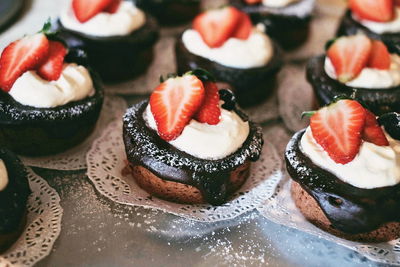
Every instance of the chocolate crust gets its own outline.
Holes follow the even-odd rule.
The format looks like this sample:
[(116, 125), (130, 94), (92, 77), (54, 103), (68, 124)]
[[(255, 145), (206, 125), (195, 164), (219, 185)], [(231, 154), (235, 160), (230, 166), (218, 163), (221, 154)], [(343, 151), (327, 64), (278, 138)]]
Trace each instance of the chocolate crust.
[(314, 198), (325, 215), (328, 219), (332, 227), (347, 234), (357, 234), (370, 232), (377, 229), (383, 225), (390, 222), (400, 222), (400, 217), (397, 211), (400, 209), (400, 185), (371, 189), (364, 189), (358, 188), (344, 182), (328, 171), (323, 169), (316, 165), (301, 151), (300, 142), (305, 130), (296, 133), (289, 142), (286, 149), (285, 155), (287, 170), (293, 180), (300, 184), (303, 189)]
[(384, 224), (375, 230), (366, 233), (356, 234), (348, 234), (334, 228), (331, 224), (329, 220), (323, 212), (315, 199), (309, 194), (296, 182), (292, 182), (291, 189), (291, 195), (297, 207), (306, 218), (309, 221), (321, 229), (339, 237), (349, 240), (359, 242), (374, 242), (374, 243), (391, 241), (400, 237), (400, 223), (396, 222), (392, 222)]
[(27, 178), (27, 173), (25, 168), (18, 158), (13, 153), (6, 149), (0, 147), (0, 159), (2, 159), (6, 167), (9, 180), (5, 189), (0, 192), (0, 252), (6, 250), (19, 236), (25, 225), (24, 217), (26, 217), (27, 203), (28, 197), (31, 192)]
[(94, 36), (82, 33), (65, 28), (59, 20), (57, 22), (57, 27), (59, 31), (59, 37), (71, 48), (77, 48), (82, 49), (87, 52), (88, 56), (89, 64), (99, 74), (103, 81), (108, 82), (116, 82), (131, 79), (145, 72), (152, 61), (153, 57), (153, 47), (159, 37), (158, 26), (154, 18), (146, 13), (146, 23), (140, 28), (134, 31), (130, 34), (126, 36), (107, 36), (109, 37)]
[(161, 1), (157, 0), (136, 0), (136, 5), (140, 8), (148, 12), (158, 19), (158, 21), (164, 25), (176, 25), (188, 22), (196, 16), (200, 11), (200, 0), (165, 0)]
[[(249, 121), (250, 132), (248, 137), (242, 146), (234, 153), (220, 160), (206, 160), (197, 158), (175, 148), (167, 142), (161, 139), (155, 131), (147, 127), (143, 117), (143, 113), (148, 104), (148, 101), (144, 101), (129, 108), (124, 116), (123, 129), (123, 137), (127, 156), (129, 163), (133, 166), (142, 166), (158, 177), (166, 181), (175, 182), (192, 186), (198, 189), (201, 193), (206, 202), (215, 205), (219, 205), (225, 202), (229, 195), (227, 189), (231, 173), (235, 170), (249, 161), (256, 161), (261, 154), (263, 143), (261, 128)], [(247, 120), (241, 112), (237, 113), (242, 119)]]
[(337, 31), (336, 36), (349, 35), (353, 35), (361, 32), (373, 39), (380, 40), (386, 44), (391, 52), (400, 54), (400, 33), (390, 33), (378, 34), (370, 30), (352, 18), (351, 11), (347, 10), (342, 19)]
[(203, 57), (195, 55), (188, 51), (183, 43), (181, 35), (178, 39), (176, 45), (176, 56), (178, 73), (182, 74), (188, 71), (198, 68), (206, 69), (215, 76), (218, 81), (226, 82), (232, 86), (238, 102), (240, 106), (249, 106), (257, 104), (261, 102), (265, 99), (275, 90), (276, 84), (276, 77), (283, 63), (282, 60), (282, 53), (279, 47), (273, 42), (274, 49), (272, 58), (266, 66), (247, 69), (241, 69), (229, 67), (220, 64)]
[(347, 86), (329, 77), (326, 73), (324, 67), (324, 62), (325, 56), (321, 55), (313, 58), (308, 61), (306, 72), (307, 80), (312, 86), (317, 97), (318, 101), (321, 106), (331, 103), (337, 96), (343, 96), (353, 98), (362, 103), (371, 111), (378, 115), (379, 115), (389, 112), (400, 112), (400, 86), (388, 88), (367, 89)]

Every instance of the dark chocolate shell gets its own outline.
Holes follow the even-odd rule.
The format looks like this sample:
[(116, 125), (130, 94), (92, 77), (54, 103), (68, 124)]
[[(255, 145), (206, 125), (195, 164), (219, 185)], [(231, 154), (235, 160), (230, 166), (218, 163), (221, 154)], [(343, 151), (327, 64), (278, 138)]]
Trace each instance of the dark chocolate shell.
[(329, 77), (325, 72), (324, 65), (325, 55), (320, 55), (309, 60), (306, 71), (307, 79), (312, 86), (316, 95), (320, 105), (325, 105), (330, 103), (338, 96), (343, 96), (352, 98), (361, 102), (371, 111), (378, 115), (394, 111), (400, 112), (400, 86), (383, 89), (384, 88), (371, 89), (351, 87), (345, 85)]

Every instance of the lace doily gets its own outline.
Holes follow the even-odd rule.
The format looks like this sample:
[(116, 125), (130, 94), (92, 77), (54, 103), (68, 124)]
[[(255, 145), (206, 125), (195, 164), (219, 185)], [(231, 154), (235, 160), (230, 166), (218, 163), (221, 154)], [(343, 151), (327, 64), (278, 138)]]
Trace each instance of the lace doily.
[(257, 208), (262, 215), (268, 219), (278, 224), (284, 225), (288, 227), (294, 228), (349, 248), (374, 261), (377, 261), (383, 263), (400, 265), (400, 239), (385, 243), (373, 244), (365, 244), (357, 242), (348, 241), (330, 234), (321, 230), (306, 220), (297, 208), (292, 200), (290, 190), (291, 180), (286, 173), (284, 178), (280, 181), (275, 194)]
[(129, 175), (125, 176), (121, 173), (126, 165), (126, 158), (122, 136), (122, 121), (111, 123), (100, 138), (96, 140), (87, 155), (88, 176), (99, 192), (108, 198), (116, 202), (133, 206), (138, 206), (160, 210), (186, 218), (198, 221), (212, 222), (231, 219), (253, 209), (274, 193), (277, 184), (281, 178), (281, 160), (273, 146), (266, 140), (260, 160), (252, 164), (250, 175), (246, 182), (239, 191), (235, 193), (230, 201), (221, 206), (177, 204), (152, 197), (135, 183), (133, 178)]
[(28, 206), (27, 223), (24, 232), (16, 243), (4, 254), (0, 256), (0, 266), (9, 266), (10, 262), (14, 266), (32, 266), (45, 257), (50, 254), (54, 243), (61, 231), (61, 222), (63, 210), (60, 204), (60, 198), (57, 192), (49, 186), (47, 182), (37, 175), (28, 167), (28, 179), (32, 193), (28, 200)]
[(126, 110), (127, 106), (126, 102), (121, 98), (113, 96), (106, 96), (104, 102), (102, 110), (96, 127), (91, 135), (81, 144), (65, 152), (55, 155), (40, 157), (20, 157), (24, 164), (30, 166), (60, 170), (78, 170), (86, 168), (86, 154), (94, 140), (99, 137), (101, 130), (105, 128), (110, 122), (116, 119), (120, 119)]

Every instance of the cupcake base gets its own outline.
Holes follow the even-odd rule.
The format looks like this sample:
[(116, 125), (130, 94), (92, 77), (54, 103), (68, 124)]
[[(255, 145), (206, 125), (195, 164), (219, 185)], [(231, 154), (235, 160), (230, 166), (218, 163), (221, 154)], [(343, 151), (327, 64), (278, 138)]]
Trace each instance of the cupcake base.
[(19, 238), (24, 231), (27, 221), (27, 211), (25, 211), (23, 216), (21, 219), (20, 223), (17, 228), (13, 231), (5, 234), (0, 234), (0, 253), (2, 253), (8, 250)]

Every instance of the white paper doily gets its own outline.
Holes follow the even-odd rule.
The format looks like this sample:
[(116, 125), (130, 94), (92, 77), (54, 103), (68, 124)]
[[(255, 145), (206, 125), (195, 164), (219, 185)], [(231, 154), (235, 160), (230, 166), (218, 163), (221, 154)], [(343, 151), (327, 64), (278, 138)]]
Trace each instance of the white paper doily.
[(173, 203), (152, 197), (145, 191), (138, 186), (130, 175), (125, 176), (120, 173), (126, 165), (126, 156), (122, 136), (122, 121), (111, 123), (102, 136), (94, 142), (92, 149), (87, 153), (88, 176), (99, 192), (108, 198), (116, 202), (129, 205), (156, 209), (179, 216), (197, 221), (212, 222), (231, 219), (253, 209), (274, 193), (277, 184), (281, 178), (281, 161), (275, 149), (270, 143), (266, 142), (264, 146), (260, 160), (252, 164), (250, 175), (246, 182), (239, 191), (235, 193), (231, 200), (225, 204), (220, 206), (202, 205), (189, 205)]
[(22, 156), (20, 157), (24, 164), (30, 166), (60, 170), (78, 170), (86, 168), (86, 154), (94, 140), (100, 136), (102, 130), (113, 120), (122, 118), (123, 115), (127, 108), (127, 104), (122, 98), (114, 96), (106, 96), (104, 102), (96, 127), (91, 135), (81, 144), (69, 150), (59, 154), (41, 157), (26, 157)]
[(28, 206), (27, 223), (24, 231), (16, 243), (6, 252), (0, 256), (0, 266), (7, 266), (7, 262), (12, 264), (12, 266), (32, 266), (45, 257), (50, 254), (54, 243), (60, 234), (61, 228), (61, 222), (63, 210), (60, 204), (60, 198), (57, 192), (49, 186), (47, 182), (37, 175), (29, 168), (27, 167), (29, 184), (32, 192), (28, 200)]
[(284, 178), (280, 181), (275, 194), (256, 209), (265, 217), (278, 224), (297, 229), (299, 230), (336, 243), (356, 251), (362, 255), (374, 261), (383, 263), (400, 265), (400, 239), (389, 242), (376, 244), (353, 242), (337, 237), (319, 229), (319, 228), (308, 222), (297, 208), (291, 197), (290, 188), (291, 180), (286, 173)]

